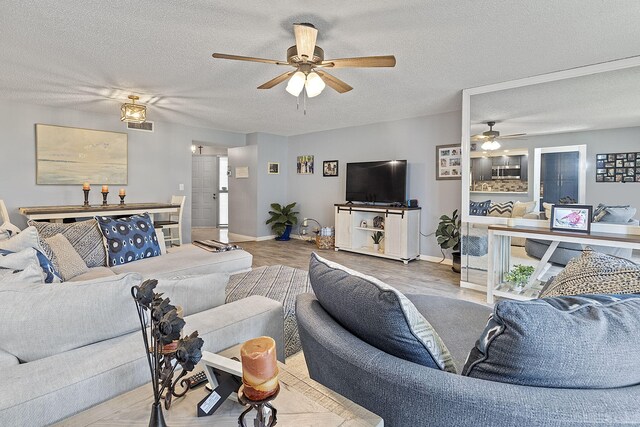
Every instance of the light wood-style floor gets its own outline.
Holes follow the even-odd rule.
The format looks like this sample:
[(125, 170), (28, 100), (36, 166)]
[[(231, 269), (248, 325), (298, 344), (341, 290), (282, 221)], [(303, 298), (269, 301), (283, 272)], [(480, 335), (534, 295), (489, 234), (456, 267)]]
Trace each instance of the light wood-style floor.
[(412, 261), (407, 265), (401, 262), (341, 251), (327, 250), (320, 250), (312, 243), (293, 239), (286, 242), (281, 242), (273, 240), (254, 242), (243, 242), (237, 244), (253, 255), (253, 267), (267, 266), (280, 264), (307, 270), (311, 253), (315, 251), (322, 257), (363, 273), (373, 276), (387, 283), (406, 294), (428, 294), (446, 296), (486, 304), (486, 296), (478, 292), (460, 288), (458, 284), (460, 276), (452, 271), (450, 266), (420, 260)]

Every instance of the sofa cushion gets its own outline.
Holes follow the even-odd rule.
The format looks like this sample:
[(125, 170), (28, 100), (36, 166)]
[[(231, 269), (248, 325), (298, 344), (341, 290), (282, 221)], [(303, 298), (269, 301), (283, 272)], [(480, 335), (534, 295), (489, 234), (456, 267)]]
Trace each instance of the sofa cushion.
[(619, 294), (640, 293), (640, 265), (626, 259), (613, 256), (590, 250), (585, 250), (581, 255), (570, 260), (566, 266), (541, 292), (540, 298), (567, 295), (592, 294)]
[(107, 243), (107, 251), (108, 265), (111, 267), (161, 255), (160, 247), (154, 226), (148, 214), (146, 213), (139, 215), (134, 215), (118, 219), (110, 217), (96, 217), (101, 231)]
[(33, 248), (44, 252), (43, 248), (42, 248), (38, 233), (35, 227), (28, 227), (20, 233), (13, 235), (8, 239), (0, 240), (0, 249), (7, 250), (13, 252), (19, 252), (28, 248)]
[(379, 349), (400, 358), (429, 367), (456, 373), (454, 362), (448, 350), (434, 329), (405, 296), (394, 288), (372, 277), (365, 275), (324, 259), (313, 253), (310, 260), (309, 275), (312, 288), (318, 300), (325, 310), (345, 328), (362, 340)]
[(491, 203), (490, 207), (488, 211), (487, 216), (498, 217), (505, 217), (510, 218), (512, 215), (513, 205), (513, 201), (509, 201), (502, 203)]
[(171, 298), (172, 304), (182, 306), (184, 316), (200, 312), (216, 307), (225, 303), (225, 289), (230, 277), (229, 273), (212, 273), (201, 275), (190, 275), (159, 279), (156, 287), (155, 292), (163, 293)]
[(562, 388), (614, 388), (640, 384), (640, 370), (638, 366), (640, 318), (640, 295), (581, 295), (522, 301), (505, 300), (498, 303), (484, 331), (469, 355), (462, 374), (471, 377), (500, 382), (539, 387)]
[(73, 247), (67, 238), (61, 234), (57, 234), (44, 240), (51, 250), (53, 257), (53, 265), (60, 274), (63, 280), (66, 281), (71, 279), (79, 275), (86, 273), (89, 269), (83, 260)]
[(240, 250), (212, 253), (189, 244), (184, 244), (176, 246), (167, 249), (167, 255), (142, 260), (132, 263), (117, 266), (110, 268), (117, 274), (132, 272), (138, 272), (146, 278), (166, 278), (184, 275), (190, 275), (222, 272), (235, 273), (251, 269), (252, 261), (252, 255), (245, 251)]
[(15, 356), (23, 362), (29, 362), (128, 333), (139, 327), (139, 322), (131, 295), (130, 287), (140, 284), (142, 278), (134, 273), (114, 278), (110, 277), (86, 282), (71, 282), (54, 285), (14, 283), (0, 285), (0, 322), (3, 326), (0, 330), (0, 348)]
[[(106, 253), (101, 233), (96, 220), (92, 219), (73, 223), (52, 223), (29, 220), (27, 224), (36, 227), (39, 236), (43, 239), (49, 238), (57, 234), (61, 234), (65, 236), (80, 256), (85, 262), (88, 267), (102, 266), (106, 265)], [(49, 248), (44, 247), (44, 253), (51, 259), (51, 252)]]
[(74, 277), (69, 281), (74, 282), (78, 282), (92, 280), (100, 278), (112, 277), (117, 275), (110, 269), (107, 267), (101, 266), (99, 267), (95, 267), (88, 269), (88, 271), (80, 275)]
[(522, 201), (515, 201), (512, 212), (512, 218), (520, 218), (524, 216), (533, 212), (536, 206), (536, 201), (520, 202)]
[(470, 215), (481, 216), (486, 216), (488, 213), (491, 204), (491, 200), (487, 200), (487, 201), (480, 202), (470, 201), (469, 213)]

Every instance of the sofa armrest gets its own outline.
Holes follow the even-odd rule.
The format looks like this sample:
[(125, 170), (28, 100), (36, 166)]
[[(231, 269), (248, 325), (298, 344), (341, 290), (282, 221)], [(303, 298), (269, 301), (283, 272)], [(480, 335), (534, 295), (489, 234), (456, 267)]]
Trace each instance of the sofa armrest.
[(19, 365), (19, 359), (13, 355), (5, 351), (0, 349), (0, 369), (12, 367), (11, 366)]

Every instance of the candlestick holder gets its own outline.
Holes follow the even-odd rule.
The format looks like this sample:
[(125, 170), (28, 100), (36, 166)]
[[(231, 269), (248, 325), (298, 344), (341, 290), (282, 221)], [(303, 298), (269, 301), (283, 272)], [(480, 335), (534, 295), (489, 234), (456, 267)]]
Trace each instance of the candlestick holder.
[[(277, 410), (269, 403), (274, 400), (279, 393), (280, 388), (279, 383), (275, 393), (263, 400), (255, 401), (246, 397), (244, 393), (244, 385), (240, 386), (238, 393), (238, 402), (245, 406), (249, 404), (249, 408), (244, 411), (238, 418), (238, 423), (239, 427), (247, 427), (244, 417), (253, 409), (257, 410), (257, 414), (253, 424), (254, 427), (274, 427), (277, 423)], [(268, 415), (264, 415), (266, 411)]]
[(102, 205), (105, 206), (107, 206), (108, 202), (107, 204), (107, 195), (109, 194), (108, 190), (107, 192), (102, 191), (103, 199)]
[(88, 197), (89, 199), (89, 194), (90, 190), (88, 189), (83, 189), (84, 195), (84, 201), (83, 206), (86, 207), (90, 207), (89, 202)]
[(120, 205), (124, 205), (125, 203), (125, 199), (126, 195), (119, 195), (120, 201)]

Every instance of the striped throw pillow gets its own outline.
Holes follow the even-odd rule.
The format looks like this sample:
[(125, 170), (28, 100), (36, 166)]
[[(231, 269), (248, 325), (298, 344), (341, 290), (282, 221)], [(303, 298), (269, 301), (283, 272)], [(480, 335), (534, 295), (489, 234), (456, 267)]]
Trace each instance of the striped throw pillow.
[(488, 212), (488, 216), (497, 217), (505, 217), (510, 218), (512, 213), (513, 207), (513, 201), (509, 201), (504, 203), (492, 203), (490, 207)]

